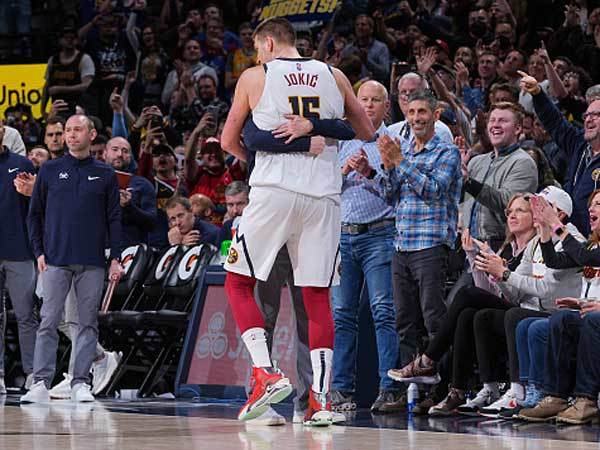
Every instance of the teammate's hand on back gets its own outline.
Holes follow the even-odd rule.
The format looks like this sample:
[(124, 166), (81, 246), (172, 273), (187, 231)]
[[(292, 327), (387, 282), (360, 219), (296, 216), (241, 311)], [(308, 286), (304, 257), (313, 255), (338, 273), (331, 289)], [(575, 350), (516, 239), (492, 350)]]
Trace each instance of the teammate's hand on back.
[(312, 137), (311, 137), (309, 153), (316, 156), (320, 155), (323, 151), (325, 146), (325, 138), (321, 136), (314, 136)]
[(300, 137), (307, 136), (313, 131), (313, 125), (309, 120), (301, 116), (290, 114), (283, 115), (288, 121), (280, 126), (272, 132), (275, 138), (288, 138), (285, 143), (287, 144)]

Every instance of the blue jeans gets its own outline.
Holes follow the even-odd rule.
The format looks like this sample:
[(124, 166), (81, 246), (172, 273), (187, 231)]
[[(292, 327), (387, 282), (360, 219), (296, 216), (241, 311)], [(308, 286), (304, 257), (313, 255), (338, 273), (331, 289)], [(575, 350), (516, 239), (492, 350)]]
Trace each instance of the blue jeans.
[(542, 386), (544, 375), (544, 364), (545, 350), (548, 342), (549, 326), (549, 319), (534, 317), (522, 319), (518, 324), (516, 334), (517, 350), (519, 362), (519, 372), (520, 380), (529, 382), (538, 386)]
[(596, 399), (600, 390), (600, 312), (594, 312), (586, 315), (583, 319), (577, 355), (575, 395), (592, 399)]
[(395, 383), (387, 375), (387, 371), (395, 367), (398, 351), (398, 342), (395, 327), (395, 313), (392, 293), (391, 272), (391, 262), (394, 251), (393, 243), (395, 228), (393, 224), (357, 235), (342, 233), (340, 243), (341, 265), (341, 284), (332, 290), (333, 315), (335, 327), (332, 388), (344, 392), (351, 393), (355, 392), (358, 327), (358, 315), (362, 286), (366, 283), (375, 328), (379, 365), (380, 389), (395, 389)]
[(567, 398), (573, 391), (575, 381), (576, 365), (576, 357), (583, 320), (578, 311), (564, 310), (556, 311), (550, 318), (549, 323), (549, 344), (546, 349), (545, 358), (545, 365), (544, 390), (547, 394), (557, 397)]

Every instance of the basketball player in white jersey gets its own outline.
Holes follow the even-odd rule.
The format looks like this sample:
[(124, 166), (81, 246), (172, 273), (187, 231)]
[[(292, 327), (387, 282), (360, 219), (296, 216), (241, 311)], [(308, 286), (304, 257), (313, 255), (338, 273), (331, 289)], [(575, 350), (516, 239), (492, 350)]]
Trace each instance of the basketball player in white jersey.
[[(329, 301), (329, 286), (338, 281), (338, 248), (340, 232), (339, 198), (341, 187), (341, 175), (338, 163), (336, 141), (311, 136), (310, 152), (273, 154), (267, 151), (258, 151), (250, 181), (250, 199), (235, 234), (225, 267), (228, 272), (225, 287), (233, 314), (252, 359), (253, 367), (251, 382), (253, 389), (247, 402), (239, 412), (238, 419), (247, 420), (260, 416), (270, 405), (286, 398), (292, 390), (289, 380), (273, 368), (267, 346), (263, 317), (253, 297), (255, 279), (266, 280), (281, 247), (286, 244), (292, 264), (296, 285), (301, 286), (309, 324), (309, 342), (313, 372), (313, 382), (304, 423), (308, 425), (331, 425), (332, 417), (327, 400), (330, 379), (334, 330)], [(355, 97), (349, 82), (341, 72), (315, 60), (300, 57), (295, 47), (295, 32), (288, 20), (277, 18), (262, 22), (254, 32), (254, 42), (262, 66), (247, 69), (238, 81), (232, 106), (222, 134), (222, 147), (242, 160), (246, 158), (240, 143), (240, 133), (250, 112), (257, 127), (263, 130), (274, 130), (286, 123), (290, 114), (319, 119), (339, 119), (345, 116), (353, 127), (358, 139), (371, 140), (375, 130)]]

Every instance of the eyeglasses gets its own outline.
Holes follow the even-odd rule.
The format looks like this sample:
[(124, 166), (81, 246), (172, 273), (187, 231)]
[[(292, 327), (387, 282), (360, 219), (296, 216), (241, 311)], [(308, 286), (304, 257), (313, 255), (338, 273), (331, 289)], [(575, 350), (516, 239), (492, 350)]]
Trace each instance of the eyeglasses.
[(596, 120), (596, 119), (600, 118), (600, 111), (589, 111), (591, 112), (586, 112), (582, 114), (582, 118), (584, 122), (589, 116), (592, 119)]

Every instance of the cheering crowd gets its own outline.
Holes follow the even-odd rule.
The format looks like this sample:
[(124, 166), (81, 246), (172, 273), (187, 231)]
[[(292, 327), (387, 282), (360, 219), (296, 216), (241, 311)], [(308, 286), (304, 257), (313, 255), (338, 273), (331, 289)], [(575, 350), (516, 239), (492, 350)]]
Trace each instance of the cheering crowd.
[[(342, 413), (356, 409), (357, 350), (360, 291), (365, 284), (375, 327), (380, 385), (371, 412), (387, 414), (406, 410), (408, 384), (417, 383), (423, 395), (412, 413), (434, 415), (481, 414), (499, 418), (581, 424), (597, 419), (600, 380), (600, 266), (600, 86), (600, 16), (600, 8), (568, 5), (544, 15), (532, 13), (540, 5), (507, 0), (462, 2), (358, 0), (344, 2), (321, 27), (298, 26), (296, 46), (302, 57), (318, 59), (341, 70), (348, 78), (359, 102), (378, 134), (374, 141), (338, 140), (341, 197), (340, 284), (331, 290), (335, 330), (331, 390), (331, 408)], [(154, 248), (205, 243), (218, 247), (231, 238), (233, 219), (242, 215), (251, 191), (247, 183), (257, 148), (247, 145), (245, 160), (222, 151), (221, 134), (241, 72), (257, 64), (253, 38), (258, 2), (229, 6), (231, 11), (216, 3), (136, 0), (127, 8), (103, 1), (89, 21), (67, 23), (57, 34), (57, 51), (48, 57), (42, 101), (43, 117), (36, 121), (26, 103), (7, 108), (0, 130), (0, 290), (8, 293), (17, 319), (23, 372), (27, 376), (25, 401), (40, 401), (35, 392), (45, 389), (48, 397), (90, 401), (105, 388), (121, 357), (98, 345), (97, 309), (106, 268), (113, 280), (120, 276), (119, 251), (141, 243)], [(283, 283), (294, 284), (285, 248), (276, 259), (277, 279), (257, 285), (259, 303), (273, 303)], [(72, 362), (63, 382), (53, 385), (58, 329), (73, 342)], [(307, 352), (298, 352), (298, 371), (310, 369)], [(309, 120), (296, 116), (287, 129), (302, 128)], [(306, 319), (296, 310), (301, 344)], [(4, 393), (2, 345), (0, 349), (0, 393)], [(268, 145), (288, 145), (276, 133)], [(321, 123), (311, 120), (309, 128), (317, 136)], [(42, 300), (41, 321), (36, 314), (36, 297)], [(247, 125), (244, 138), (257, 137)], [(107, 266), (103, 249), (111, 248)], [(294, 408), (305, 409), (300, 399)]]

